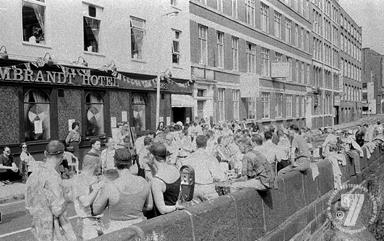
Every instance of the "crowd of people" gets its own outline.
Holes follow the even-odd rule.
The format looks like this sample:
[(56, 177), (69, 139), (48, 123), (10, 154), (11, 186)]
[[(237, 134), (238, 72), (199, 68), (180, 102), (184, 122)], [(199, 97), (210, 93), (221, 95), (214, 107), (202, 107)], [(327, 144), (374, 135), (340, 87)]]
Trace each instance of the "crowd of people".
[[(150, 218), (176, 211), (188, 206), (214, 199), (221, 195), (245, 188), (252, 188), (262, 192), (276, 187), (276, 177), (291, 172), (305, 172), (311, 168), (314, 179), (316, 171), (311, 131), (306, 128), (300, 128), (295, 124), (291, 124), (287, 127), (270, 125), (264, 126), (252, 123), (236, 122), (218, 124), (200, 123), (184, 124), (179, 122), (137, 138), (130, 146), (119, 145), (113, 138), (107, 138), (106, 147), (103, 151), (100, 139), (91, 139), (91, 148), (81, 159), (80, 171), (67, 182), (63, 182), (60, 168), (64, 159), (69, 160), (76, 157), (81, 139), (78, 130), (79, 124), (75, 122), (65, 145), (57, 140), (50, 141), (45, 150), (45, 160), (35, 161), (28, 152), (22, 153), (25, 164), (24, 177), (27, 181), (26, 206), (33, 217), (33, 233), (38, 240), (50, 240), (54, 237), (59, 240), (77, 240), (66, 214), (68, 202), (73, 202), (80, 222), (82, 240), (87, 240), (143, 221)], [(363, 152), (361, 147), (383, 134), (382, 124), (378, 123), (374, 126), (360, 126), (354, 131), (338, 131), (330, 129), (323, 130), (328, 134), (322, 147), (322, 156), (330, 160), (334, 168), (336, 189), (341, 183), (341, 172), (337, 165), (343, 165), (347, 155), (353, 162), (357, 173), (361, 172), (359, 159)], [(194, 191), (190, 201), (182, 203), (180, 199), (184, 178), (180, 173), (181, 167), (187, 167), (194, 172)], [(10, 165), (9, 171), (15, 173), (17, 166)], [(223, 193), (223, 187), (227, 187), (227, 191)]]

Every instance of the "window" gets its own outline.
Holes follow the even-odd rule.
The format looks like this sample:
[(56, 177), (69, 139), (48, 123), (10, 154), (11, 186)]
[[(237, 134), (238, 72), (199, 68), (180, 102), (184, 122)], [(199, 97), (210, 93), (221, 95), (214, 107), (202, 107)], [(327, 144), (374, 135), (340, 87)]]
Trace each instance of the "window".
[(204, 97), (206, 92), (206, 90), (204, 89), (197, 89), (197, 96), (200, 97)]
[(306, 82), (305, 76), (306, 78), (304, 67), (305, 69), (304, 65), (305, 65), (304, 63), (300, 63), (300, 70), (301, 78), (301, 82), (305, 84)]
[(282, 62), (282, 58), (283, 56), (281, 53), (275, 52), (275, 62)]
[(246, 55), (247, 59), (247, 72), (257, 73), (256, 72), (256, 45), (255, 45), (251, 43), (247, 43)]
[(261, 28), (263, 32), (269, 33), (269, 7), (266, 5), (262, 3), (261, 4)]
[(294, 32), (295, 36), (295, 43), (294, 43), (297, 47), (299, 44), (299, 27), (296, 23), (295, 28), (295, 34)]
[(287, 95), (286, 98), (286, 117), (292, 117), (292, 97), (291, 95)]
[(278, 38), (282, 37), (281, 36), (281, 14), (275, 11), (274, 14), (274, 35)]
[(252, 26), (255, 26), (255, 0), (246, 0), (245, 5), (246, 3), (246, 23)]
[(172, 63), (176, 64), (180, 64), (180, 38), (181, 32), (177, 30), (173, 30), (173, 36), (172, 53)]
[(204, 26), (200, 25), (199, 26), (199, 31), (198, 35), (200, 48), (200, 64), (202, 64), (206, 65), (207, 63), (208, 58), (207, 45), (207, 32), (208, 28)]
[(268, 93), (262, 93), (261, 97), (262, 107), (263, 111), (262, 109), (262, 118), (265, 119), (269, 119), (270, 117), (270, 94)]
[(237, 0), (232, 0), (231, 7), (232, 5), (232, 17), (236, 19), (238, 18), (238, 5)]
[(86, 126), (86, 136), (96, 136), (105, 134), (104, 131), (104, 103), (103, 98), (101, 93), (95, 92), (90, 92), (85, 95), (86, 110), (86, 119), (87, 117)]
[(295, 107), (296, 110), (295, 117), (300, 117), (300, 97), (298, 96), (296, 96), (295, 101), (295, 105), (296, 109)]
[(225, 93), (225, 89), (219, 88), (218, 91), (218, 100), (219, 116), (219, 121), (224, 121), (225, 119), (225, 108), (224, 103)]
[(45, 0), (35, 1), (31, 1), (23, 0), (22, 14), (23, 34), (23, 41), (27, 41), (33, 43), (44, 44), (46, 43), (45, 34)]
[(49, 94), (44, 91), (35, 89), (31, 89), (26, 91), (24, 95), (24, 131), (25, 141), (48, 140), (50, 139), (50, 130), (51, 132), (50, 123), (50, 103)]
[(270, 76), (270, 61), (269, 50), (264, 48), (261, 49), (262, 66), (261, 71), (262, 69), (261, 75), (264, 76)]
[(277, 110), (276, 117), (280, 117), (280, 118), (282, 117), (283, 103), (283, 94), (277, 94), (276, 96)]
[(239, 39), (235, 37), (232, 37), (232, 54), (233, 70), (238, 70), (239, 68), (239, 60), (238, 45)]
[(143, 95), (138, 95), (134, 94), (132, 97), (132, 106), (133, 116), (132, 114), (133, 120), (133, 126), (135, 127), (136, 131), (142, 131), (146, 130), (146, 104), (145, 99)]
[(136, 59), (143, 59), (143, 46), (145, 31), (145, 21), (141, 19), (135, 17), (131, 17), (130, 21), (131, 35), (131, 58)]
[(101, 8), (99, 8), (89, 5), (85, 5), (88, 7), (86, 16), (83, 16), (83, 23), (84, 45), (84, 51), (95, 52), (99, 52), (100, 44), (100, 26), (101, 20), (100, 22), (99, 16), (101, 13)]
[(247, 116), (248, 119), (256, 119), (256, 98), (248, 98), (247, 101), (247, 105), (248, 109)]
[(301, 27), (300, 34), (300, 44), (299, 48), (300, 46), (304, 51), (305, 47), (305, 30), (302, 28)]
[(224, 67), (224, 33), (220, 32), (217, 32), (217, 42), (218, 60), (217, 67)]
[(300, 117), (305, 117), (305, 97), (301, 96), (303, 97), (300, 97), (301, 108), (300, 111)]
[(310, 42), (309, 33), (307, 30), (305, 37), (305, 49), (308, 53), (310, 50)]
[(217, 0), (217, 9), (218, 11), (223, 12), (223, 0)]
[(239, 108), (240, 94), (240, 90), (232, 90), (233, 109), (233, 116), (234, 120), (239, 120), (240, 116), (239, 118)]
[(290, 20), (286, 19), (285, 24), (285, 42), (290, 43), (291, 43), (292, 39), (292, 22)]

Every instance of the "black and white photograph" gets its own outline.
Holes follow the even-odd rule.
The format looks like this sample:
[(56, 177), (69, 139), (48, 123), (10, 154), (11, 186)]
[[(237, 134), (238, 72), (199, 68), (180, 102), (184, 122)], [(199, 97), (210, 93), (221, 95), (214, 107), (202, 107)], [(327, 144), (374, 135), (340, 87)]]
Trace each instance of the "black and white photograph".
[(384, 24), (384, 0), (0, 0), (0, 241), (336, 241), (384, 241)]

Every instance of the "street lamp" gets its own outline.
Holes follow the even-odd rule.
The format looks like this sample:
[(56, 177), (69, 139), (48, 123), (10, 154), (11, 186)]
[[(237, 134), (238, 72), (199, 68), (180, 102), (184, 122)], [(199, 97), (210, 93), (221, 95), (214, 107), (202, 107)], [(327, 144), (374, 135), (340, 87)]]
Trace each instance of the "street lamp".
[[(162, 77), (169, 78), (173, 75), (168, 67), (164, 72), (162, 72), (157, 76), (156, 87), (156, 128), (155, 126), (156, 130), (158, 126), (160, 121), (160, 86), (161, 88), (160, 82)], [(161, 18), (165, 17), (176, 16), (181, 12), (177, 10), (176, 11), (172, 11), (161, 15)], [(162, 50), (164, 49), (163, 43), (160, 48)], [(160, 51), (160, 56), (164, 53), (162, 52), (164, 51)], [(160, 21), (161, 25), (163, 25), (163, 22), (165, 21)]]

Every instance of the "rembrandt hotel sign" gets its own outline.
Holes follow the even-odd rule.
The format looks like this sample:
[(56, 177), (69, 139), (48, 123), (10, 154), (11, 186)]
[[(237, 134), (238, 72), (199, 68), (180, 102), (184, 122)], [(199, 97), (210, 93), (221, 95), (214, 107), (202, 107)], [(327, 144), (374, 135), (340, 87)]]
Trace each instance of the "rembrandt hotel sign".
[(116, 87), (126, 89), (132, 88), (147, 89), (156, 87), (156, 79), (144, 80), (139, 80), (130, 78), (118, 73), (115, 77), (99, 75), (92, 75), (90, 69), (78, 69), (62, 67), (62, 71), (33, 70), (29, 69), (24, 69), (13, 67), (0, 67), (0, 81), (7, 82), (12, 82), (35, 83), (56, 85), (77, 86), (111, 87)]

